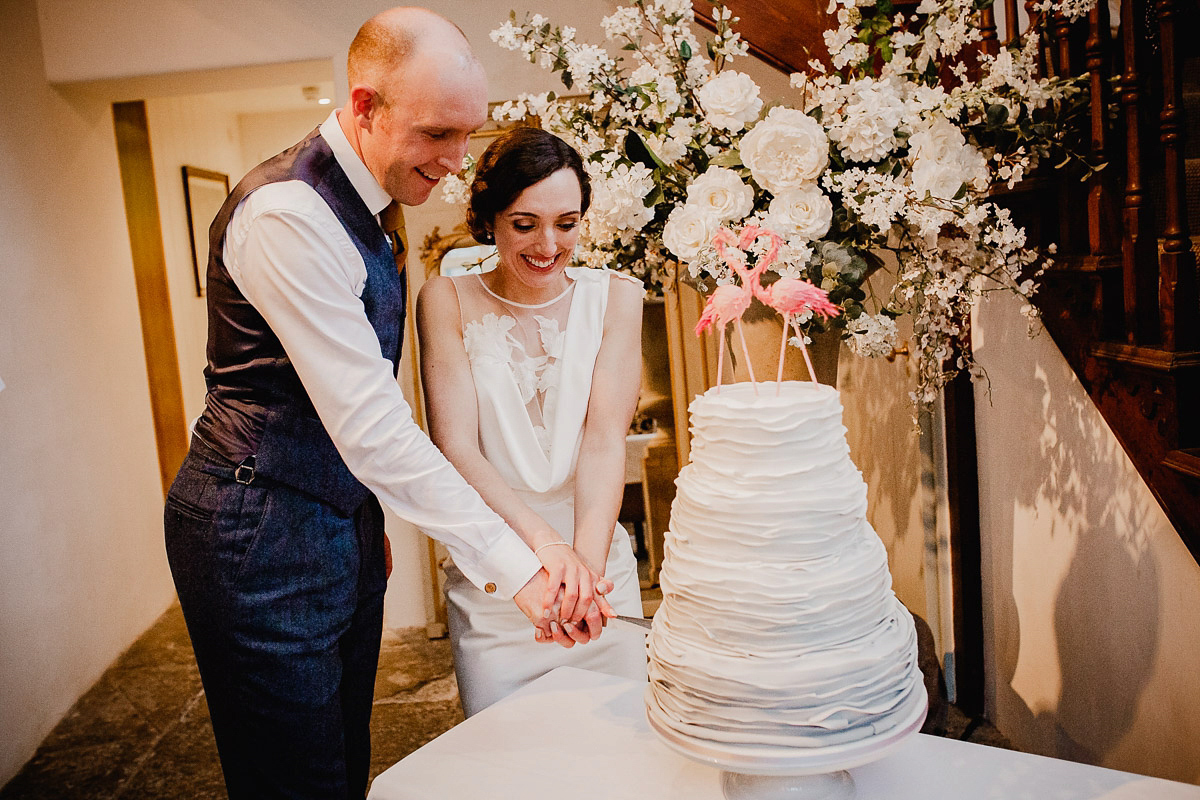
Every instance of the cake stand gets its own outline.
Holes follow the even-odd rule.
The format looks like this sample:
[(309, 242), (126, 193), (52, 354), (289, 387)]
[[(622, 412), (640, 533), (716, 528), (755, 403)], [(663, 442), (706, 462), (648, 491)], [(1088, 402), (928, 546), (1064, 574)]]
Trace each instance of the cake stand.
[(745, 745), (701, 740), (679, 733), (667, 725), (650, 697), (650, 690), (647, 686), (647, 719), (652, 729), (669, 748), (689, 759), (722, 769), (721, 782), (726, 800), (847, 800), (855, 796), (854, 782), (847, 770), (882, 758), (919, 730), (927, 714), (927, 696), (923, 684), (917, 684), (921, 701), (892, 728), (882, 733), (861, 740), (819, 748), (793, 748), (764, 745)]

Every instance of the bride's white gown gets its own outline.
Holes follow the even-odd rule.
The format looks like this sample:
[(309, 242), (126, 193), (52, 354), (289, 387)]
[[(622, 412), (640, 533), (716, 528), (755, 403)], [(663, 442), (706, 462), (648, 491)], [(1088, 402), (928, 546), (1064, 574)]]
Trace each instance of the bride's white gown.
[[(629, 279), (617, 273), (583, 268), (567, 268), (570, 286), (554, 300), (538, 305), (515, 304), (489, 291), (477, 273), (453, 278), (463, 320), (463, 337), (477, 394), (479, 437), (482, 453), (524, 501), (569, 542), (573, 541), (575, 474), (611, 281)], [(447, 565), (447, 594), (450, 633), (460, 694), (468, 717), (557, 666), (570, 665), (645, 681), (646, 675), (645, 634), (625, 624), (609, 624), (598, 641), (565, 649), (557, 645), (534, 642), (531, 624), (511, 601), (498, 599), (478, 590), (452, 565)], [(608, 599), (619, 614), (642, 616), (635, 558), (627, 534), (617, 525), (610, 550), (605, 575), (616, 584)]]

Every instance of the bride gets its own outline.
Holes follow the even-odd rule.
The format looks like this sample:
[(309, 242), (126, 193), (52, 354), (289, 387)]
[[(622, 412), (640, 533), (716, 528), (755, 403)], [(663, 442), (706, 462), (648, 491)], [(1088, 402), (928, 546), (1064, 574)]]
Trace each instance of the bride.
[(517, 128), (494, 141), (481, 157), (471, 189), (468, 223), (476, 240), (497, 246), (497, 264), (491, 272), (430, 279), (420, 291), (417, 309), (422, 375), (432, 439), (468, 482), (516, 530), (550, 570), (564, 572), (562, 601), (550, 624), (562, 648), (530, 642), (528, 621), (516, 608), (477, 589), (451, 566), (446, 570), (450, 633), (463, 708), (468, 717), (557, 666), (568, 665), (646, 680), (644, 633), (626, 625), (609, 626), (599, 638), (605, 597), (590, 597), (598, 578), (615, 613), (642, 616), (635, 559), (627, 536), (616, 522), (624, 485), (625, 437), (639, 397), (642, 283), (613, 271), (568, 267), (591, 194), (579, 154), (558, 137), (536, 128)]

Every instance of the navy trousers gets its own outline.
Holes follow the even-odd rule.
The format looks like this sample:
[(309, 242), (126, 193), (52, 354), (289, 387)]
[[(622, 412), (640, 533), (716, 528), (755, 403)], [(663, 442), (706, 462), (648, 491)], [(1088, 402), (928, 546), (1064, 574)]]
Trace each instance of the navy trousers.
[(168, 494), (164, 511), (167, 555), (201, 675), (230, 800), (284, 798), (363, 798), (366, 793), (370, 753), (369, 722), (381, 637), (385, 580), (382, 509), (372, 496), (350, 517), (289, 486), (248, 475), (196, 438)]

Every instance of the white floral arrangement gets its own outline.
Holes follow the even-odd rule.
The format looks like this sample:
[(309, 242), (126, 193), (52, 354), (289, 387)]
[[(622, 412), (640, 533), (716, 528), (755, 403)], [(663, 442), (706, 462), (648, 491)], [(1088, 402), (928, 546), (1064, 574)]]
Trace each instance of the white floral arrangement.
[[(578, 148), (593, 184), (593, 204), (584, 224), (580, 258), (591, 266), (620, 268), (640, 277), (653, 290), (682, 277), (704, 291), (736, 280), (713, 246), (716, 231), (754, 226), (777, 232), (783, 241), (762, 283), (783, 277), (808, 280), (827, 292), (842, 314), (804, 320), (807, 330), (838, 329), (853, 352), (866, 356), (890, 355), (897, 344), (896, 318), (911, 315), (918, 380), (913, 400), (927, 404), (958, 370), (975, 368), (965, 334), (969, 310), (985, 291), (1004, 289), (1026, 298), (1023, 311), (1032, 319), (1037, 312), (1029, 302), (1047, 258), (1027, 246), (1024, 232), (988, 195), (993, 186), (1017, 183), (1057, 148), (1071, 157), (1063, 142), (1082, 98), (1079, 82), (1038, 75), (1038, 26), (995, 55), (982, 54), (978, 0), (922, 0), (914, 15), (898, 13), (888, 0), (831, 0), (828, 11), (837, 25), (823, 33), (828, 57), (791, 76), (792, 104), (765, 107), (754, 79), (728, 65), (748, 52), (728, 8), (713, 2), (714, 36), (702, 44), (695, 34), (691, 0), (636, 0), (603, 19), (606, 46), (578, 42), (574, 28), (555, 26), (540, 14), (507, 21), (490, 35), (497, 44), (557, 73), (576, 98), (526, 94), (494, 111), (497, 121), (532, 118)], [(863, 281), (893, 252), (898, 271), (890, 297), (867, 297)], [(1038, 13), (1085, 14), (1092, 0), (1044, 2)]]

